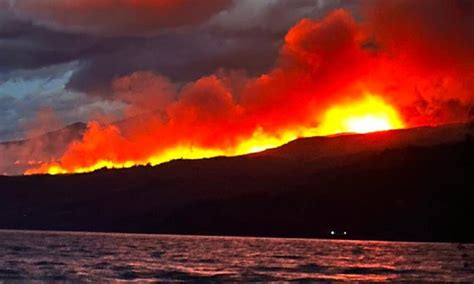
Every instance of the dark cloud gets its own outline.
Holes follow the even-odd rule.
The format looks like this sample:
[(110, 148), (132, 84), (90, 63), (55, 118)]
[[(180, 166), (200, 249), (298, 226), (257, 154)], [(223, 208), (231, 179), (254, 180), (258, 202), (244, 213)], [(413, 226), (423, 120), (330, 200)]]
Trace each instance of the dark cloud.
[[(226, 1), (206, 1), (204, 5), (200, 1), (199, 9), (214, 11), (206, 14), (208, 18), (214, 13), (221, 11), (205, 25), (200, 27), (161, 32), (152, 37), (139, 33), (128, 36), (130, 29), (139, 29), (141, 24), (132, 22), (138, 17), (131, 17), (128, 11), (116, 17), (110, 16), (131, 5), (133, 1), (121, 1), (107, 16), (91, 21), (90, 25), (97, 25), (96, 31), (115, 36), (103, 37), (85, 34), (86, 30), (76, 30), (82, 33), (70, 33), (72, 27), (66, 24), (61, 28), (52, 29), (50, 21), (39, 21), (36, 17), (59, 17), (60, 11), (75, 9), (87, 9), (80, 13), (74, 13), (72, 21), (84, 20), (83, 14), (94, 15), (90, 10), (111, 5), (111, 1), (93, 1), (91, 8), (81, 6), (92, 1), (34, 1), (22, 0), (12, 1), (0, 0), (6, 8), (8, 3), (16, 3), (12, 9), (3, 11), (9, 17), (0, 27), (0, 54), (1, 70), (6, 71), (19, 68), (36, 68), (76, 60), (81, 62), (81, 69), (76, 72), (67, 87), (79, 91), (107, 96), (110, 92), (110, 81), (115, 77), (122, 76), (140, 70), (149, 70), (158, 72), (176, 81), (189, 81), (214, 72), (219, 69), (243, 69), (253, 76), (266, 71), (272, 66), (285, 32), (302, 17), (321, 17), (334, 6), (341, 5), (349, 7), (354, 5), (355, 1), (315, 1), (301, 0), (253, 1), (237, 1), (232, 5)], [(163, 1), (167, 5), (188, 5), (188, 1)], [(172, 11), (185, 17), (189, 11), (181, 8)], [(123, 23), (131, 24), (127, 29), (121, 28), (122, 22), (117, 19), (124, 19)], [(18, 11), (31, 11), (19, 19)], [(118, 33), (108, 33), (110, 29), (116, 29)]]
[(232, 0), (143, 0), (139, 1), (133, 0), (48, 0), (44, 1), (32, 0), (11, 0), (10, 10), (22, 17), (32, 20), (34, 23), (55, 29), (81, 33), (111, 36), (124, 35), (151, 35), (159, 33), (164, 29), (185, 26), (202, 23), (214, 14), (227, 7), (231, 4)]
[(4, 17), (0, 24), (0, 71), (6, 72), (17, 69), (34, 69), (80, 59), (84, 56), (98, 52), (99, 48), (96, 47), (98, 39), (90, 36), (82, 35), (76, 35), (49, 30), (45, 28), (34, 25), (30, 22), (25, 21), (12, 17)]
[(344, 8), (356, 12), (360, 0), (274, 0), (266, 1), (244, 0), (238, 0), (234, 6), (230, 9), (224, 10), (211, 20), (209, 24), (213, 29), (223, 32), (236, 32), (241, 31), (246, 32), (250, 32), (258, 30), (268, 33), (274, 33), (277, 35), (284, 35), (289, 28), (303, 18), (312, 18), (319, 19), (323, 17), (330, 11), (336, 8)]
[(205, 31), (190, 33), (166, 34), (152, 38), (144, 38), (132, 40), (121, 38), (102, 42), (101, 48), (109, 51), (83, 57), (84, 67), (74, 75), (68, 87), (77, 90), (106, 95), (111, 79), (139, 70), (151, 70), (162, 74), (176, 81), (183, 82), (195, 79), (204, 75), (212, 73), (221, 68), (230, 69), (244, 69), (251, 74), (257, 74), (271, 67), (278, 52), (278, 41), (253, 35), (243, 36), (236, 39), (215, 36)]
[(123, 37), (103, 41), (101, 48), (109, 52), (85, 58), (86, 63), (83, 69), (76, 73), (67, 87), (94, 94), (110, 95), (109, 82), (115, 77), (122, 76), (140, 70), (149, 70), (157, 72), (170, 78), (174, 81), (183, 82), (190, 81), (214, 72), (219, 69), (229, 69), (244, 70), (250, 75), (257, 75), (267, 71), (272, 67), (287, 30), (303, 17), (322, 18), (328, 11), (340, 6), (355, 10), (358, 2), (349, 0), (328, 1), (300, 0), (255, 1), (250, 0), (239, 0), (232, 6), (216, 15), (205, 25), (195, 30), (186, 30), (166, 32), (154, 37), (137, 38)]

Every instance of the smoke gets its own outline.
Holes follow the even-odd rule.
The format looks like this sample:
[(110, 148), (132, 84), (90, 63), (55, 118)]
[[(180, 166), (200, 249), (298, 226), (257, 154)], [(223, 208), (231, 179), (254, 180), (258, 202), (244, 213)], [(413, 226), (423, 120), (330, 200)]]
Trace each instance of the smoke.
[(394, 0), (396, 1), (370, 1), (365, 3), (366, 22), (364, 23), (368, 34), (376, 44), (375, 52), (380, 59), (376, 74), (372, 83), (386, 95), (396, 97), (405, 113), (405, 117), (413, 124), (439, 123), (465, 120), (469, 107), (473, 105), (474, 77), (474, 58), (472, 54), (474, 47), (474, 3), (470, 1), (428, 1), (424, 0), (418, 1)]
[(466, 1), (436, 1), (364, 1), (365, 20), (356, 21), (349, 11), (342, 9), (334, 10), (321, 20), (303, 19), (288, 31), (274, 65), (268, 72), (256, 77), (247, 76), (245, 72), (221, 70), (192, 82), (177, 83), (151, 71), (139, 71), (116, 78), (111, 83), (115, 100), (127, 104), (127, 119), (119, 123), (109, 124), (90, 122), (82, 140), (71, 144), (62, 157), (51, 164), (47, 162), (33, 172), (45, 172), (51, 165), (65, 172), (94, 169), (98, 166), (123, 166), (163, 161), (160, 157), (176, 158), (195, 155), (238, 154), (252, 150), (252, 147), (242, 148), (249, 141), (267, 145), (270, 141), (303, 135), (305, 131), (317, 128), (324, 116), (325, 111), (334, 106), (360, 100), (368, 92), (377, 95), (400, 112), (406, 126), (433, 125), (467, 120), (469, 111), (472, 107), (474, 86), (473, 3)]
[(163, 113), (167, 105), (169, 105), (176, 97), (177, 87), (172, 84), (169, 79), (151, 72), (137, 72), (127, 76), (118, 78), (112, 82), (112, 88), (115, 93), (117, 99), (129, 105), (128, 112), (128, 116), (132, 116), (150, 112), (152, 116), (154, 112)]
[(450, 1), (435, 1), (423, 0), (417, 1), (395, 0), (393, 1), (375, 1), (366, 6), (367, 28), (380, 42), (386, 52), (392, 52), (404, 56), (413, 64), (417, 64), (421, 71), (455, 70), (461, 72), (472, 71), (472, 51), (474, 47), (474, 17), (474, 3), (468, 0)]
[(15, 175), (23, 174), (27, 170), (33, 167), (37, 167), (46, 162), (52, 162), (62, 157), (70, 145), (74, 141), (80, 141), (82, 134), (85, 130), (85, 125), (81, 123), (74, 124), (60, 130), (60, 122), (53, 111), (50, 108), (46, 107), (39, 110), (33, 119), (27, 121), (23, 127), (26, 129), (26, 135), (30, 139), (8, 142), (4, 142), (0, 143), (0, 175), (4, 174)]

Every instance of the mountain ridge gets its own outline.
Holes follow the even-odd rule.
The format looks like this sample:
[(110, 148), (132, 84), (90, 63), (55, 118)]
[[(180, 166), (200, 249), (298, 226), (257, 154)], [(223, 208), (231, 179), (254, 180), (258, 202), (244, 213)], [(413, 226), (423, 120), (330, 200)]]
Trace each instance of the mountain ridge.
[[(470, 125), (460, 125), (457, 134), (448, 139), (441, 137), (426, 144), (384, 148), (380, 150), (322, 156), (318, 154), (302, 160), (299, 153), (307, 150), (298, 148), (294, 156), (289, 156), (284, 145), (280, 154), (276, 155), (274, 151), (235, 157), (220, 157), (198, 160), (176, 160), (153, 167), (147, 166), (116, 170), (101, 170), (86, 174), (0, 177), (0, 229), (28, 229), (180, 234), (240, 235), (331, 238), (330, 230), (348, 231), (348, 238), (423, 241), (451, 241), (474, 242), (474, 230), (471, 223), (474, 180), (474, 144), (469, 135), (471, 129)], [(415, 135), (410, 129), (402, 135), (425, 137), (423, 130)], [(354, 141), (373, 136), (356, 135), (345, 139)], [(435, 137), (446, 130), (438, 129), (429, 137)], [(326, 140), (308, 138), (305, 142)]]

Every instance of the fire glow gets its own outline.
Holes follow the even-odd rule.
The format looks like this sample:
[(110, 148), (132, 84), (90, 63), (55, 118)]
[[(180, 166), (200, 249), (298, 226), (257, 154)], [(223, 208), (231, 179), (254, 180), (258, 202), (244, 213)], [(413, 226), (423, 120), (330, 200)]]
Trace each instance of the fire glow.
[(334, 134), (347, 132), (360, 133), (367, 133), (377, 131), (381, 131), (401, 128), (405, 127), (397, 111), (392, 107), (379, 98), (367, 94), (364, 100), (352, 104), (333, 107), (326, 112), (325, 117), (322, 124), (319, 128), (319, 132), (323, 134)]
[(59, 174), (82, 173), (90, 172), (104, 168), (110, 169), (127, 168), (140, 165), (150, 165), (154, 166), (166, 162), (177, 159), (199, 159), (220, 156), (235, 156), (253, 153), (280, 146), (298, 138), (319, 135), (330, 135), (348, 132), (363, 133), (395, 129), (404, 127), (404, 125), (395, 109), (386, 103), (381, 99), (370, 94), (367, 94), (363, 100), (348, 104), (333, 106), (326, 113), (319, 127), (313, 128), (303, 128), (296, 130), (288, 130), (276, 135), (263, 133), (261, 129), (257, 129), (250, 138), (243, 140), (234, 147), (224, 148), (209, 148), (195, 147), (191, 144), (172, 147), (152, 156), (145, 160), (139, 161), (130, 160), (122, 162), (109, 160), (100, 160), (88, 166), (64, 168), (60, 163), (44, 164), (39, 168), (27, 171), (26, 174), (38, 174), (45, 173), (53, 175)]
[[(113, 118), (120, 123), (90, 121), (81, 139), (70, 142), (59, 153), (31, 156), (26, 148), (24, 157), (15, 157), (24, 167), (20, 170), (26, 174), (61, 174), (90, 172), (103, 168), (128, 168), (140, 165), (156, 165), (176, 159), (197, 159), (221, 156), (238, 156), (280, 146), (301, 137), (322, 136), (344, 133), (362, 133), (428, 125), (435, 125), (469, 121), (472, 112), (472, 45), (464, 38), (472, 38), (472, 25), (462, 25), (459, 19), (472, 19), (461, 6), (447, 5), (445, 1), (435, 2), (443, 28), (431, 27), (432, 14), (414, 1), (392, 1), (374, 1), (367, 7), (364, 21), (357, 21), (349, 10), (335, 9), (319, 20), (303, 19), (289, 29), (282, 42), (273, 66), (258, 75), (249, 75), (243, 70), (219, 70), (190, 81), (176, 82), (154, 71), (140, 70), (111, 79), (107, 99), (125, 105), (123, 117)], [(409, 13), (401, 13), (398, 8), (406, 6)], [(35, 160), (34, 164), (25, 164), (29, 160)], [(385, 20), (396, 16), (397, 20)]]

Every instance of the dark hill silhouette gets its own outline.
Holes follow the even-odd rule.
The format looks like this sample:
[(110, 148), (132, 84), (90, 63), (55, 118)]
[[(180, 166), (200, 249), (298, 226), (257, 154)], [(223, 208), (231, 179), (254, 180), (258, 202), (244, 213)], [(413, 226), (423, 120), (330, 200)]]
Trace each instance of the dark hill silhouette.
[(347, 135), (301, 139), (278, 148), (255, 154), (230, 158), (221, 157), (201, 160), (179, 160), (153, 167), (139, 167), (121, 170), (103, 170), (83, 175), (0, 177), (0, 229), (34, 229), (206, 234), (312, 237), (331, 237), (329, 231), (348, 232), (347, 238), (441, 241), (474, 241), (472, 194), (474, 188), (473, 171), (474, 145), (468, 135), (473, 130), (466, 125), (451, 125), (442, 127), (410, 129), (360, 135)]
[(387, 149), (395, 149), (410, 146), (428, 146), (461, 141), (465, 138), (466, 133), (474, 131), (469, 128), (471, 124), (451, 124), (437, 127), (424, 127), (377, 132), (365, 134), (344, 134), (330, 137), (314, 137), (298, 139), (278, 148), (265, 151), (255, 154), (257, 156), (263, 155), (267, 156), (288, 157), (300, 159), (312, 159), (324, 157), (329, 157), (340, 156), (367, 151), (381, 151)]

